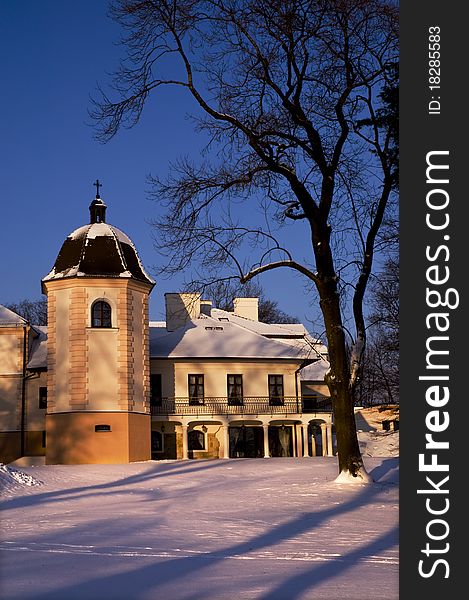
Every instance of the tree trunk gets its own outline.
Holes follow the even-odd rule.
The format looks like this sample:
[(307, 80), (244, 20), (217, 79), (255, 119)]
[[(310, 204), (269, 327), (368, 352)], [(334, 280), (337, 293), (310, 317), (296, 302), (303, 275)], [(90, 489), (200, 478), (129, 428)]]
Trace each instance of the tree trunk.
[(325, 324), (328, 345), (329, 359), (331, 367), (330, 371), (326, 376), (326, 382), (330, 390), (334, 416), (339, 464), (339, 473), (349, 474), (353, 477), (359, 477), (365, 473), (362, 459), (358, 443), (354, 410), (354, 402), (353, 393), (350, 383), (350, 369), (346, 346), (345, 334), (343, 328), (338, 294), (334, 283), (330, 286), (325, 286), (320, 289), (320, 302)]

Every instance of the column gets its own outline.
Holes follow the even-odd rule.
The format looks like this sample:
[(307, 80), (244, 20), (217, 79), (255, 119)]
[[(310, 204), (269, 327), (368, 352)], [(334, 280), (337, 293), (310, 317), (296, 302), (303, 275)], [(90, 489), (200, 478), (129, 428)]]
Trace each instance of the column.
[(322, 456), (326, 456), (327, 454), (327, 438), (326, 423), (321, 423), (320, 426), (321, 430), (322, 446)]
[(329, 423), (326, 425), (327, 433), (327, 456), (333, 456), (333, 446), (332, 441), (333, 443), (332, 434), (332, 425), (333, 424)]
[(303, 457), (310, 457), (309, 452), (308, 428), (308, 424), (302, 424), (303, 442)]
[(299, 424), (294, 424), (293, 427), (293, 433), (294, 437), (293, 444), (294, 448), (293, 449), (293, 453), (294, 457), (298, 457), (302, 456), (302, 437), (300, 437), (300, 433), (301, 429), (298, 425)]
[(312, 457), (316, 457), (317, 456), (316, 441), (314, 432), (311, 436), (312, 453)]
[(183, 453), (182, 459), (184, 460), (188, 459), (188, 426), (186, 425), (182, 425), (182, 455)]
[(229, 453), (229, 429), (227, 425), (223, 425), (222, 427), (223, 437), (223, 459), (228, 459), (230, 458)]
[(270, 458), (269, 446), (268, 431), (268, 425), (263, 425), (264, 445), (264, 458)]

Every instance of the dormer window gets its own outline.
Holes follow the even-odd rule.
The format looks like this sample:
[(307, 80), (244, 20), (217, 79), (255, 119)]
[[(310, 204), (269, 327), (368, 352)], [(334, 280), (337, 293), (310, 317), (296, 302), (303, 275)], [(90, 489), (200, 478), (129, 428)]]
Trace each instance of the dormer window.
[(91, 313), (91, 320), (93, 328), (111, 328), (111, 307), (107, 302), (103, 301), (96, 301), (92, 306)]

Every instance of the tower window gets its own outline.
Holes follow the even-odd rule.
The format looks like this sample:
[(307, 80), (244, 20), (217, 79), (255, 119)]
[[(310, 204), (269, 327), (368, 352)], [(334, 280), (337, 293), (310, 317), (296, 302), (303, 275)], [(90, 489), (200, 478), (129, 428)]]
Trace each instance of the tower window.
[(92, 327), (97, 328), (111, 328), (111, 307), (107, 302), (103, 301), (98, 301), (93, 304), (92, 309)]

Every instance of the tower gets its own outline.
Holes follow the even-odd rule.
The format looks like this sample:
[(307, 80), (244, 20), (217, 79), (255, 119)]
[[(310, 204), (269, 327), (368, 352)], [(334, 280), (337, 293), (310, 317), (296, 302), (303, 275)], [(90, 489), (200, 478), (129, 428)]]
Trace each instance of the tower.
[(42, 288), (48, 299), (48, 394), (46, 422), (46, 464), (123, 463), (151, 459), (150, 440), (151, 420), (149, 404), (149, 338), (148, 297), (155, 283), (145, 271), (132, 242), (125, 233), (106, 222), (106, 205), (100, 197), (97, 181), (97, 194), (90, 206), (90, 223), (75, 230), (65, 239), (51, 272), (42, 281)]

